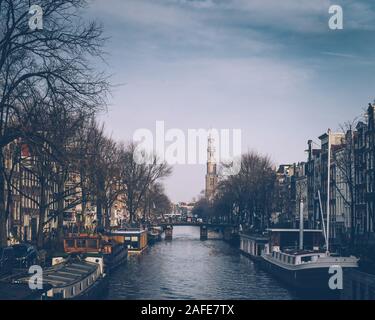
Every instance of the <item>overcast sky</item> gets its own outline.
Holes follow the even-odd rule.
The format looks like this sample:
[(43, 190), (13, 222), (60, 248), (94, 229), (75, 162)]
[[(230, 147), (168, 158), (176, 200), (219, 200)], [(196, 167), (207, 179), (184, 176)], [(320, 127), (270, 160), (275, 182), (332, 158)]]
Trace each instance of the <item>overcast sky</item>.
[[(339, 124), (362, 114), (364, 107), (375, 98), (375, 1), (370, 0), (129, 0), (94, 0), (88, 16), (103, 22), (106, 36), (110, 37), (106, 47), (109, 71), (112, 75), (112, 82), (116, 84), (108, 113), (101, 118), (106, 122), (108, 132), (117, 140), (129, 141), (138, 128), (147, 128), (155, 132), (155, 121), (165, 121), (166, 129), (179, 128), (183, 130), (213, 127), (219, 129), (242, 129), (243, 151), (256, 150), (271, 157), (275, 164), (299, 162), (306, 159), (305, 150), (308, 138), (318, 142), (317, 137), (329, 128), (336, 129)], [(166, 180), (167, 193), (173, 201), (188, 201), (197, 196), (204, 187), (205, 165), (176, 165), (173, 176)], [(331, 4), (341, 5), (344, 11), (344, 29), (332, 31), (328, 26), (329, 15), (328, 10)]]

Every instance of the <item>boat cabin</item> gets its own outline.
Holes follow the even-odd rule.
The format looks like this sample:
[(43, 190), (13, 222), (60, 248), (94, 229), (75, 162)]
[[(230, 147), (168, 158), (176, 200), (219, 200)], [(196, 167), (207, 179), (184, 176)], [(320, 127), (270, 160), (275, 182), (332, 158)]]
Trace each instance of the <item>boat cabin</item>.
[(109, 238), (114, 240), (115, 242), (122, 243), (126, 245), (128, 249), (128, 253), (138, 253), (142, 252), (146, 247), (147, 249), (147, 232), (146, 230), (134, 229), (130, 229), (126, 230), (120, 230), (112, 231), (108, 236)]
[(292, 265), (299, 265), (307, 263), (316, 262), (317, 262), (319, 258), (326, 257), (326, 254), (321, 252), (301, 251), (296, 250), (294, 251), (289, 251), (283, 252), (273, 251), (272, 253), (272, 257), (276, 260), (277, 260), (281, 263)]
[(69, 236), (64, 239), (64, 252), (69, 253), (96, 253), (100, 251), (101, 251), (101, 242), (99, 236), (95, 235), (82, 234), (78, 234), (76, 235), (70, 234)]
[[(284, 251), (289, 248), (298, 248), (300, 231), (299, 229), (272, 229), (267, 229), (269, 237), (269, 252), (278, 251)], [(323, 246), (324, 242), (324, 238), (322, 230), (312, 229), (303, 229), (303, 237), (304, 249), (309, 250), (317, 251)]]
[(252, 258), (256, 259), (260, 258), (262, 254), (268, 247), (268, 237), (265, 236), (260, 234), (247, 234), (241, 233), (240, 236), (240, 249), (244, 254), (249, 256)]

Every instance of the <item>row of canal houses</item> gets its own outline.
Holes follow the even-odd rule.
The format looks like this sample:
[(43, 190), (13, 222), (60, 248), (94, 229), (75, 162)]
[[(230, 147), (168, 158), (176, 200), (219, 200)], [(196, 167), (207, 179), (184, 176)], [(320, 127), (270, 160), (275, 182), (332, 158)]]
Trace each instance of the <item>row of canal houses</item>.
[(372, 257), (366, 256), (375, 246), (374, 224), (375, 194), (375, 104), (369, 104), (363, 120), (345, 124), (340, 132), (329, 131), (319, 136), (320, 144), (309, 139), (307, 149), (307, 161), (294, 164), (281, 165), (277, 171), (277, 188), (280, 201), (277, 212), (271, 215), (273, 227), (258, 233), (241, 232), (240, 250), (249, 256), (280, 278), (305, 291), (319, 283), (331, 294), (335, 291), (328, 287), (330, 267), (340, 265), (344, 271), (343, 289), (334, 292), (344, 299), (375, 299), (375, 286), (374, 265), (367, 263)]
[[(36, 161), (27, 144), (24, 144), (21, 139), (17, 139), (8, 144), (5, 151), (4, 158), (6, 172), (6, 176), (10, 177), (10, 183), (6, 183), (6, 207), (9, 213), (7, 223), (7, 236), (9, 245), (20, 242), (35, 242), (37, 238), (38, 228), (40, 222), (41, 184), (37, 176), (34, 171)], [(44, 189), (45, 201), (48, 204), (45, 210), (44, 225), (44, 231), (47, 237), (53, 237), (54, 233), (58, 226), (58, 216), (56, 213), (59, 205), (56, 199), (59, 193), (64, 193), (63, 208), (64, 213), (63, 220), (63, 225), (66, 230), (71, 230), (78, 225), (81, 229), (90, 230), (95, 230), (97, 223), (97, 209), (95, 199), (89, 199), (83, 200), (82, 191), (82, 187), (83, 183), (79, 172), (75, 171), (70, 171), (61, 191), (55, 179), (50, 179)], [(117, 198), (112, 204), (110, 210), (110, 226), (116, 226), (121, 225), (121, 221), (127, 220), (129, 215), (125, 205), (125, 194), (119, 194)], [(51, 170), (54, 174), (57, 169), (55, 164), (51, 161)]]

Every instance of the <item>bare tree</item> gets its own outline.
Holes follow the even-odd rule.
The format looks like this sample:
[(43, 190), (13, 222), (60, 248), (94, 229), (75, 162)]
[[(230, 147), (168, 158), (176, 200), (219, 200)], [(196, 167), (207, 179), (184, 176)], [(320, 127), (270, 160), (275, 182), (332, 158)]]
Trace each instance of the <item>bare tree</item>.
[(336, 177), (339, 177), (333, 181), (334, 187), (349, 208), (349, 212), (351, 224), (350, 233), (350, 241), (351, 245), (354, 245), (355, 237), (356, 233), (355, 226), (355, 155), (355, 129), (359, 119), (355, 119), (352, 121), (348, 121), (340, 125), (340, 129), (345, 136), (342, 140), (340, 145), (337, 150), (334, 150), (332, 156), (334, 164), (336, 168)]
[(48, 96), (64, 100), (70, 103), (72, 110), (77, 108), (94, 111), (105, 105), (105, 98), (108, 87), (107, 81), (102, 74), (93, 71), (87, 57), (101, 56), (103, 40), (101, 27), (95, 22), (86, 24), (79, 16), (79, 10), (86, 4), (86, 0), (40, 0), (39, 4), (43, 10), (43, 30), (29, 28), (29, 2), (22, 0), (0, 0), (0, 152), (0, 245), (6, 245), (6, 224), (8, 217), (5, 210), (5, 199), (4, 195), (5, 187), (3, 147), (18, 137), (32, 136), (36, 132), (22, 126), (25, 104), (21, 102), (25, 97), (34, 95), (38, 93), (40, 97)]
[(158, 181), (170, 175), (172, 171), (171, 167), (166, 162), (159, 163), (158, 159), (156, 155), (151, 155), (151, 160), (149, 164), (143, 163), (139, 163), (136, 159), (137, 148), (135, 144), (132, 143), (124, 149), (122, 162), (124, 166), (123, 173), (123, 178), (122, 182), (124, 186), (127, 210), (129, 211), (130, 219), (130, 223), (134, 223), (135, 221), (137, 211), (141, 209), (147, 192), (152, 185)]
[(164, 214), (170, 213), (172, 207), (171, 202), (167, 195), (165, 193), (164, 187), (161, 183), (157, 182), (151, 185), (145, 195), (143, 202), (144, 202), (143, 207), (143, 218), (145, 222), (154, 220), (158, 216), (164, 217)]
[(236, 175), (230, 176), (219, 183), (218, 192), (214, 206), (216, 212), (226, 215), (230, 222), (244, 223), (254, 228), (264, 228), (268, 221), (275, 178), (275, 174), (272, 168), (272, 164), (269, 158), (259, 155), (253, 151), (242, 156), (240, 172)]

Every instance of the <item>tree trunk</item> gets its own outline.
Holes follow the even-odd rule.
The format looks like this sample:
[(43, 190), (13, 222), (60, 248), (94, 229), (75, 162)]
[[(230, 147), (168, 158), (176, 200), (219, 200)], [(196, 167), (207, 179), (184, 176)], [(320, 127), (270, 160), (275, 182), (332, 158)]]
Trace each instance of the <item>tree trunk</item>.
[(106, 205), (105, 210), (105, 226), (106, 228), (110, 228), (111, 218), (110, 220), (111, 216), (111, 213), (110, 206)]
[(39, 209), (39, 219), (38, 230), (37, 241), (37, 245), (38, 249), (42, 249), (44, 245), (44, 223), (46, 214), (46, 210), (45, 206), (41, 205)]
[(4, 169), (5, 171), (4, 160), (2, 154), (3, 154), (3, 150), (1, 148), (0, 153), (0, 247), (4, 247), (7, 246), (7, 221), (8, 219), (5, 206), (5, 184)]
[(41, 177), (40, 182), (40, 194), (39, 215), (38, 231), (37, 238), (37, 246), (39, 249), (43, 248), (44, 242), (44, 223), (46, 219), (46, 182), (44, 178), (45, 177)]
[(58, 208), (57, 209), (57, 215), (58, 219), (57, 230), (57, 237), (58, 245), (61, 246), (63, 245), (64, 233), (64, 197), (62, 196), (64, 193), (64, 184), (61, 177), (60, 179), (59, 177), (58, 186), (58, 194), (59, 198), (57, 204)]
[(102, 221), (103, 215), (102, 201), (100, 196), (98, 197), (97, 198), (96, 204), (97, 214), (97, 229), (100, 231), (103, 225)]

